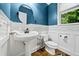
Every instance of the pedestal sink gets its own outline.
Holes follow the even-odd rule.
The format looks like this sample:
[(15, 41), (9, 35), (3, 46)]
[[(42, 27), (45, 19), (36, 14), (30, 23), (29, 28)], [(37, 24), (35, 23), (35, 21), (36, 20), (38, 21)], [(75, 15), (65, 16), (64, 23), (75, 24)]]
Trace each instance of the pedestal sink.
[[(21, 41), (25, 43), (25, 54), (26, 56), (30, 56), (33, 50), (33, 47), (34, 45), (33, 44), (37, 44), (36, 42), (38, 42), (36, 41), (38, 36), (38, 32), (37, 31), (29, 31), (29, 33), (24, 33), (24, 32), (18, 31), (18, 32), (17, 31), (14, 37), (15, 37), (15, 40)], [(32, 43), (32, 40), (34, 43)], [(36, 39), (36, 40), (35, 39)], [(36, 41), (36, 42), (35, 42)]]
[(28, 32), (30, 33), (18, 32), (14, 35), (16, 36), (14, 37), (18, 38), (14, 40), (17, 40), (27, 42), (31, 40), (36, 37), (37, 37), (38, 33), (39, 32), (33, 31)]

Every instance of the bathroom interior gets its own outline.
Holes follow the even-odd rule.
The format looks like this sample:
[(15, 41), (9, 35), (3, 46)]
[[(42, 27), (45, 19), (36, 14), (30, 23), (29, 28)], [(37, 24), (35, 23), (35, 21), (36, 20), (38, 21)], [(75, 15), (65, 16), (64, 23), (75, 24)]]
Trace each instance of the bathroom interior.
[(79, 56), (79, 32), (78, 34), (79, 30), (79, 4), (77, 3), (0, 3), (0, 56)]

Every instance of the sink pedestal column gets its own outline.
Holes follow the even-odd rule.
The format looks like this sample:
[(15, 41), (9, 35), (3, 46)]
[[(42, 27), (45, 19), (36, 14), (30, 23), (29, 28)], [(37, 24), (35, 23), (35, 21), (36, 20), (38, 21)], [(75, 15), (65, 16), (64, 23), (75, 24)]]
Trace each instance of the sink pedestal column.
[(25, 56), (31, 56), (31, 52), (29, 42), (24, 42), (25, 44)]

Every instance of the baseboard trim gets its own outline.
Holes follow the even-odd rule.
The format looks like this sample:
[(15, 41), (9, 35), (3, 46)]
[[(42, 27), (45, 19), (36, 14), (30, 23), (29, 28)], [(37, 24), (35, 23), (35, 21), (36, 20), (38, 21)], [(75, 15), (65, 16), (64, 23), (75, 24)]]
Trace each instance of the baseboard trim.
[(16, 55), (17, 56), (25, 56), (25, 52), (21, 52), (20, 54)]

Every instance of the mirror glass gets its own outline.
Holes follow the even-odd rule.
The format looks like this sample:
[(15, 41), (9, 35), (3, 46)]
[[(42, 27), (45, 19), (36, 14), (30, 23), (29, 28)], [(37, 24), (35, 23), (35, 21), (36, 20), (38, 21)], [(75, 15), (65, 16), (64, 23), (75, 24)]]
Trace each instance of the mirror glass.
[(19, 17), (20, 21), (24, 24), (27, 24), (27, 14), (23, 12), (19, 11)]

